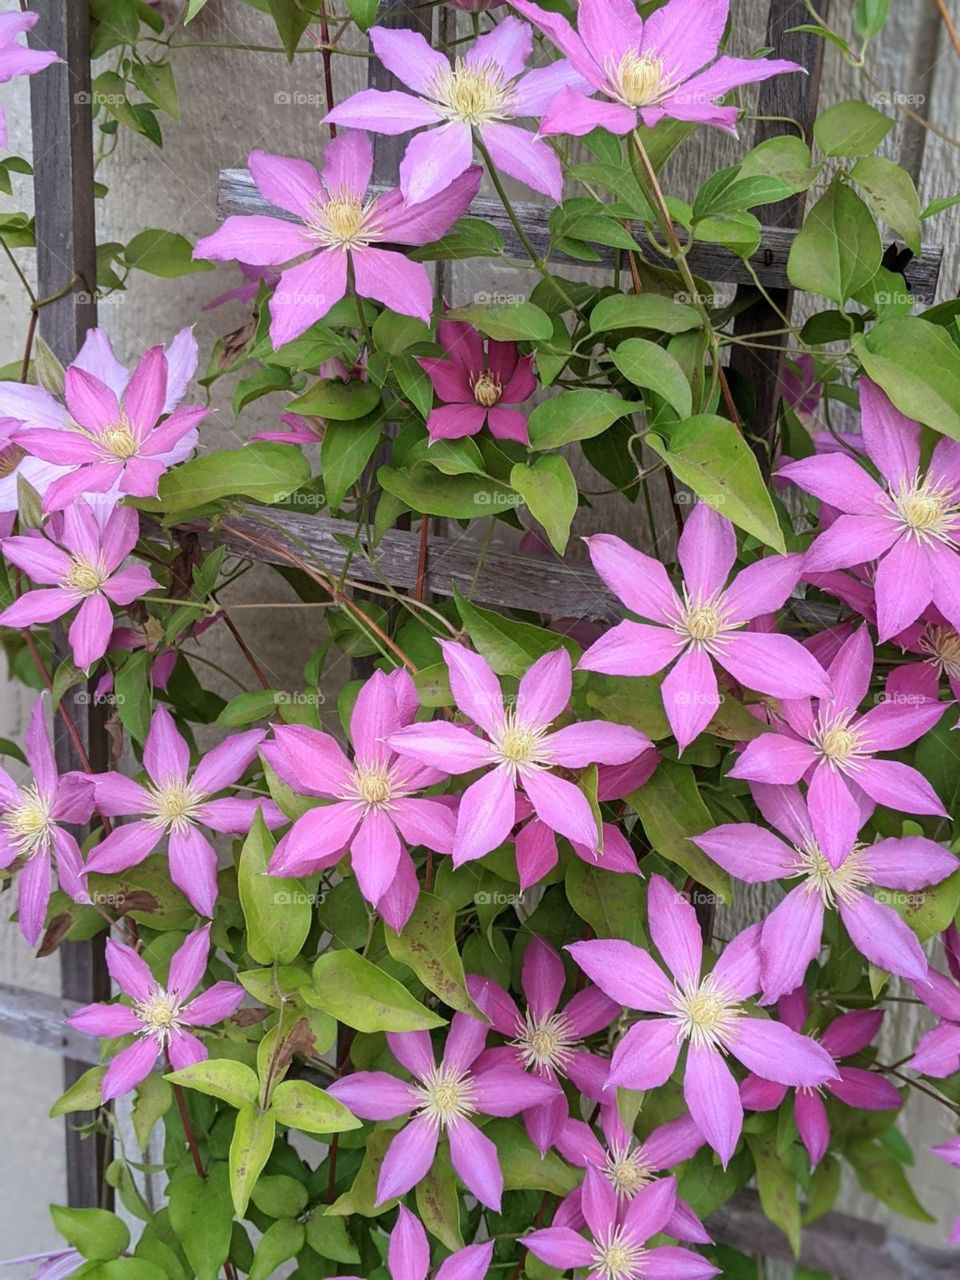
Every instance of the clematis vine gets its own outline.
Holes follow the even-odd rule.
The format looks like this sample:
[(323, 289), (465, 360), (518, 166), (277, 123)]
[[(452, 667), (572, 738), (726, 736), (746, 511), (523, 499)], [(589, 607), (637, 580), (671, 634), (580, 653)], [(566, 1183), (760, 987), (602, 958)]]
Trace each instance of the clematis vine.
[(431, 442), (441, 439), (457, 439), (477, 434), (485, 424), (495, 438), (529, 444), (526, 415), (514, 406), (521, 404), (533, 394), (537, 385), (533, 369), (533, 355), (520, 357), (516, 343), (488, 340), (485, 354), (483, 337), (468, 324), (442, 320), (438, 327), (438, 339), (448, 358), (418, 357), (417, 361), (428, 375), (437, 396), (443, 403), (431, 409), (426, 424)]
[(201, 828), (228, 834), (247, 834), (258, 808), (269, 827), (281, 826), (287, 820), (273, 802), (264, 798), (215, 797), (237, 782), (255, 758), (265, 731), (255, 730), (230, 736), (206, 753), (191, 774), (189, 748), (166, 707), (156, 707), (144, 744), (143, 765), (149, 782), (145, 785), (111, 770), (96, 776), (96, 806), (106, 817), (134, 817), (138, 820), (118, 826), (90, 852), (85, 871), (114, 874), (143, 862), (166, 837), (171, 878), (201, 916), (212, 916), (217, 895), (217, 853)]
[(624, 940), (604, 939), (575, 943), (566, 947), (584, 972), (616, 1002), (656, 1017), (639, 1021), (628, 1030), (614, 1051), (608, 1085), (643, 1090), (661, 1087), (674, 1071), (683, 1045), (688, 1044), (682, 1089), (688, 1110), (706, 1140), (727, 1166), (739, 1139), (744, 1115), (737, 1084), (724, 1059), (729, 1053), (750, 1071), (785, 1085), (816, 1087), (838, 1075), (833, 1059), (818, 1043), (773, 1020), (750, 1016), (745, 1003), (761, 989), (760, 924), (753, 925), (728, 942), (712, 971), (702, 974), (703, 946), (696, 914), (687, 899), (658, 874), (648, 882), (649, 933), (671, 975), (669, 979), (646, 951)]
[(139, 533), (139, 516), (132, 508), (114, 507), (102, 525), (88, 503), (81, 499), (50, 517), (42, 533), (10, 537), (1, 543), (4, 557), (41, 586), (22, 595), (0, 614), (0, 626), (24, 627), (53, 621), (77, 609), (67, 633), (75, 665), (86, 672), (107, 653), (114, 627), (112, 606), (126, 607), (158, 586), (144, 564), (124, 564), (136, 544)]
[(368, 89), (355, 94), (326, 115), (325, 122), (393, 135), (424, 128), (411, 139), (399, 167), (400, 191), (409, 205), (432, 199), (469, 168), (473, 156), (474, 132), (501, 171), (559, 202), (564, 180), (558, 156), (545, 141), (507, 121), (539, 115), (564, 86), (586, 85), (581, 75), (563, 60), (525, 72), (532, 50), (531, 28), (510, 15), (478, 39), (452, 64), (419, 33), (401, 28), (373, 27), (368, 34), (377, 59), (414, 93)]
[(46, 721), (51, 699), (46, 692), (33, 703), (25, 738), (25, 756), (32, 773), (32, 782), (17, 784), (5, 769), (0, 768), (0, 868), (9, 873), (18, 872), (18, 922), (21, 933), (30, 946), (35, 945), (42, 931), (53, 886), (53, 868), (55, 864), (60, 885), (75, 901), (86, 901), (81, 854), (75, 836), (63, 825), (81, 825), (89, 822), (94, 806), (94, 788), (90, 777), (72, 771), (59, 776)]
[(372, 143), (366, 134), (353, 131), (341, 134), (327, 144), (321, 173), (307, 161), (252, 151), (247, 160), (260, 193), (293, 220), (260, 215), (229, 217), (217, 231), (197, 242), (193, 257), (203, 260), (239, 260), (259, 267), (297, 263), (284, 269), (270, 301), (270, 339), (275, 348), (291, 341), (327, 314), (331, 307), (347, 294), (350, 281), (359, 296), (378, 300), (393, 311), (430, 322), (434, 296), (426, 267), (378, 244), (423, 245), (442, 237), (466, 210), (479, 188), (481, 169), (470, 166), (427, 200), (407, 205), (398, 190), (367, 198), (373, 169)]
[(498, 680), (487, 660), (454, 642), (440, 641), (456, 704), (485, 734), (479, 737), (464, 726), (438, 721), (413, 724), (390, 734), (388, 744), (399, 754), (457, 775), (484, 768), (488, 771), (465, 790), (460, 801), (453, 850), (454, 865), (482, 857), (507, 839), (514, 825), (516, 788), (521, 788), (545, 826), (596, 853), (601, 837), (588, 799), (576, 784), (555, 774), (554, 768), (583, 769), (594, 763), (626, 764), (651, 747), (649, 740), (632, 728), (599, 720), (582, 721), (551, 731), (551, 724), (567, 709), (572, 691), (572, 665), (566, 649), (558, 649), (537, 660), (521, 679), (516, 704), (506, 709)]
[[(400, 1205), (396, 1223), (390, 1235), (386, 1263), (391, 1280), (426, 1280), (430, 1269), (430, 1250), (423, 1224), (404, 1205)], [(453, 1252), (436, 1270), (433, 1280), (484, 1280), (491, 1261), (495, 1242), (493, 1240), (467, 1246)], [(330, 1280), (361, 1280), (357, 1277), (344, 1276)]]
[(361, 1071), (342, 1077), (326, 1090), (362, 1119), (387, 1120), (413, 1114), (413, 1118), (393, 1138), (382, 1163), (377, 1184), (377, 1204), (405, 1194), (425, 1176), (433, 1163), (441, 1136), (447, 1137), (452, 1165), (465, 1186), (482, 1204), (498, 1213), (504, 1182), (496, 1146), (470, 1118), (475, 1115), (514, 1116), (530, 1107), (551, 1101), (557, 1085), (530, 1076), (518, 1065), (497, 1063), (483, 1068), (480, 1062), (489, 1029), (487, 1024), (464, 1013), (456, 1013), (451, 1021), (442, 1058), (438, 1066), (427, 1031), (386, 1033), (391, 1053), (415, 1079), (409, 1083), (385, 1071)]
[[(582, 1042), (611, 1025), (621, 1008), (595, 987), (588, 986), (576, 992), (561, 1009), (560, 1004), (566, 980), (561, 957), (544, 939), (533, 937), (524, 954), (520, 984), (527, 1003), (523, 1014), (510, 994), (496, 981), (468, 974), (467, 987), (475, 1003), (490, 1020), (494, 1029), (509, 1042), (501, 1048), (487, 1051), (483, 1061), (510, 1061), (546, 1080), (570, 1079), (578, 1089), (595, 1103), (603, 1102), (610, 1061), (586, 1050)], [(568, 1117), (569, 1103), (559, 1087), (551, 1100), (523, 1112), (528, 1135), (543, 1154), (555, 1144)]]
[(207, 1048), (188, 1028), (207, 1028), (232, 1016), (247, 994), (240, 984), (220, 980), (190, 1000), (205, 974), (210, 947), (210, 924), (191, 932), (171, 958), (166, 986), (157, 981), (143, 958), (133, 948), (109, 939), (106, 944), (106, 964), (112, 980), (129, 1002), (94, 1003), (80, 1008), (66, 1020), (80, 1032), (109, 1039), (131, 1035), (137, 1038), (113, 1057), (102, 1082), (101, 1093), (104, 1103), (133, 1090), (152, 1070), (163, 1053), (176, 1071), (208, 1058)]
[[(884, 1010), (864, 1009), (840, 1015), (827, 1026), (819, 1042), (838, 1064), (838, 1078), (824, 1082), (822, 1089), (842, 1103), (859, 1109), (879, 1111), (899, 1108), (903, 1100), (895, 1086), (880, 1074), (861, 1066), (843, 1065), (841, 1060), (858, 1054), (869, 1046), (878, 1033), (884, 1017)], [(820, 1091), (809, 1088), (796, 1088), (793, 1113), (800, 1137), (810, 1157), (812, 1167), (818, 1165), (826, 1153), (830, 1140), (829, 1118)], [(750, 1074), (740, 1085), (741, 1101), (747, 1110), (763, 1112), (777, 1110), (788, 1092), (785, 1086)], [(805, 991), (802, 987), (780, 998), (777, 1009), (781, 1021), (798, 1033), (802, 1031), (809, 1015), (809, 1003)]]
[(734, 526), (703, 503), (696, 505), (688, 518), (678, 545), (678, 556), (684, 579), (682, 596), (675, 591), (661, 562), (635, 550), (614, 535), (598, 535), (586, 539), (595, 571), (627, 608), (650, 623), (627, 620), (616, 625), (584, 652), (579, 668), (611, 675), (650, 676), (673, 664), (662, 685), (663, 707), (681, 750), (690, 744), (706, 727), (721, 704), (714, 662), (746, 688), (780, 699), (829, 693), (829, 678), (812, 655), (790, 636), (745, 629), (750, 621), (781, 607), (800, 578), (802, 556), (769, 556), (744, 569), (727, 585), (737, 554)]
[(415, 794), (448, 779), (448, 771), (399, 757), (389, 744), (391, 736), (414, 720), (420, 703), (411, 676), (399, 668), (388, 676), (378, 671), (364, 684), (353, 707), (350, 724), (355, 756), (351, 763), (332, 736), (302, 725), (275, 725), (272, 742), (263, 744), (263, 754), (269, 765), (297, 794), (320, 797), (332, 801), (310, 809), (296, 820), (278, 844), (269, 866), (272, 875), (299, 877), (337, 864), (349, 849), (352, 868), (363, 897), (397, 930), (403, 929), (420, 894), (417, 873), (407, 846), (424, 846), (438, 853), (452, 852), (456, 820), (455, 809), (444, 797), (425, 797)]
[(599, 127), (619, 135), (628, 134), (640, 124), (651, 128), (665, 118), (716, 126), (735, 133), (739, 107), (719, 105), (730, 90), (804, 68), (791, 61), (768, 58), (747, 59), (716, 55), (729, 17), (729, 0), (670, 0), (644, 21), (631, 0), (579, 0), (576, 31), (565, 18), (528, 0), (511, 0), (512, 6), (548, 37), (585, 81), (584, 87), (566, 86), (553, 98), (540, 123), (540, 134), (582, 136)]
[(640, 1280), (644, 1277), (668, 1277), (672, 1280), (702, 1280), (720, 1273), (707, 1259), (688, 1249), (665, 1245), (648, 1247), (647, 1241), (665, 1231), (676, 1213), (676, 1180), (672, 1177), (659, 1179), (641, 1188), (622, 1210), (616, 1192), (607, 1179), (592, 1165), (586, 1171), (581, 1196), (582, 1211), (589, 1237), (580, 1234), (569, 1226), (553, 1225), (520, 1237), (520, 1242), (543, 1263), (560, 1271), (585, 1270), (593, 1280)]

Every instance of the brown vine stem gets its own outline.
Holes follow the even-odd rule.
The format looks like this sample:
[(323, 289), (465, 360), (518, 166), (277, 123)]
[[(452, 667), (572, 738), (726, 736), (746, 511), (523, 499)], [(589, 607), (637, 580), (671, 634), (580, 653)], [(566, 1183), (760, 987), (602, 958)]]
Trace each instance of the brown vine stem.
[(272, 688), (260, 666), (236, 625), (226, 611), (221, 608), (220, 612), (223, 620), (238, 646), (260, 687), (265, 690)]
[(424, 594), (429, 551), (429, 516), (423, 515), (421, 522), (417, 570), (414, 592), (414, 598), (418, 603), (422, 603)]
[(955, 52), (960, 54), (960, 33), (949, 12), (946, 5), (945, 0), (936, 0), (941, 17), (950, 37)]
[[(320, 0), (318, 15), (321, 39), (321, 53), (327, 112), (332, 111), (335, 105), (335, 99), (332, 72), (332, 60), (329, 27), (325, 0)], [(336, 124), (328, 124), (329, 135), (332, 140), (337, 136)]]

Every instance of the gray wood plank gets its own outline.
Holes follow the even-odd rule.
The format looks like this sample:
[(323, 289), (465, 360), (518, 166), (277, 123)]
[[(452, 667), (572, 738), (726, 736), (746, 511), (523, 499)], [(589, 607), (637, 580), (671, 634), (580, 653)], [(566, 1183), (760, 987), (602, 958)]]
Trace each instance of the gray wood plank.
[(7, 1036), (69, 1056), (69, 1060), (83, 1064), (83, 1069), (99, 1064), (99, 1040), (80, 1033), (66, 1025), (66, 1019), (80, 1007), (79, 1002), (5, 984), (0, 984), (0, 1035)]

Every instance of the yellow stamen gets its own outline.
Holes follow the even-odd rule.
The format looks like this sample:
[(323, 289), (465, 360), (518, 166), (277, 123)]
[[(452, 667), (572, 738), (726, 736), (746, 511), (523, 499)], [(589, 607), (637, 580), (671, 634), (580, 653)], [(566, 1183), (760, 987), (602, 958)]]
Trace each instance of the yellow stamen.
[(102, 560), (97, 564), (77, 556), (72, 556), (67, 574), (63, 580), (63, 584), (65, 588), (86, 596), (95, 594), (107, 580), (109, 576)]
[(502, 385), (499, 379), (489, 372), (485, 372), (472, 382), (472, 386), (474, 397), (477, 403), (485, 407), (491, 407), (498, 402), (502, 394)]
[(634, 107), (650, 106), (664, 96), (665, 91), (663, 59), (650, 54), (641, 54), (633, 50), (628, 50), (622, 56), (619, 63), (609, 74), (617, 95), (628, 105)]
[(511, 115), (512, 93), (510, 83), (505, 79), (502, 67), (493, 61), (468, 65), (463, 59), (457, 58), (452, 69), (440, 74), (429, 88), (428, 95), (444, 108), (448, 118), (462, 121), (472, 126)]

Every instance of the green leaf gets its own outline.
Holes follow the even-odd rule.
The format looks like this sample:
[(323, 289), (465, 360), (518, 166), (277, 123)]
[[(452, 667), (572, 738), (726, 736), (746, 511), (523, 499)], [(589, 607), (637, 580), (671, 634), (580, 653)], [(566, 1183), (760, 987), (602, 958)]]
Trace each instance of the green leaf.
[(801, 1223), (797, 1179), (792, 1169), (777, 1153), (775, 1139), (772, 1135), (747, 1136), (747, 1144), (755, 1162), (757, 1187), (763, 1211), (767, 1218), (781, 1229), (788, 1238), (794, 1257), (799, 1256)]
[(877, 324), (865, 335), (858, 335), (854, 340), (854, 349), (866, 372), (886, 393), (901, 412), (954, 439), (960, 440), (960, 352), (946, 329), (917, 317), (892, 317)]
[(360, 1253), (348, 1235), (346, 1229), (346, 1225), (341, 1217), (326, 1215), (322, 1207), (316, 1207), (306, 1223), (306, 1241), (313, 1250), (322, 1257), (333, 1261), (351, 1264), (360, 1263)]
[(823, 112), (814, 123), (814, 140), (824, 155), (838, 157), (865, 156), (874, 152), (893, 127), (895, 121), (861, 100), (849, 100), (837, 104)]
[(259, 1093), (259, 1081), (254, 1071), (244, 1063), (226, 1058), (204, 1060), (168, 1074), (163, 1078), (173, 1084), (193, 1089), (226, 1102), (232, 1107), (238, 1109), (255, 1104)]
[(921, 253), (921, 209), (919, 196), (911, 176), (902, 168), (891, 160), (876, 155), (859, 159), (849, 174), (857, 185), (875, 217), (883, 221), (899, 235), (914, 255)]
[(305, 393), (286, 404), (286, 411), (338, 421), (356, 421), (370, 413), (380, 404), (381, 389), (371, 382), (363, 382), (356, 380), (345, 382), (340, 379), (329, 379), (316, 382)]
[(422, 891), (411, 915), (402, 932), (398, 933), (386, 925), (384, 930), (387, 947), (392, 957), (409, 967), (426, 987), (451, 1007), (476, 1017), (481, 1016), (470, 998), (465, 985), (463, 965), (457, 948), (455, 932), (455, 911), (449, 903), (431, 893)]
[(578, 857), (571, 859), (566, 872), (565, 886), (569, 902), (578, 915), (592, 927), (599, 938), (619, 938), (641, 945), (645, 940), (641, 922), (645, 895), (638, 876), (616, 873), (604, 869), (604, 859), (602, 853), (593, 865)]
[(312, 987), (305, 997), (311, 1003), (333, 1015), (338, 1021), (365, 1033), (381, 1031), (402, 1032), (425, 1030), (443, 1025), (446, 1020), (429, 1010), (412, 996), (401, 983), (358, 953), (348, 950), (336, 950), (321, 955), (313, 967)]
[(459, 1199), (456, 1176), (446, 1155), (439, 1151), (426, 1175), (417, 1183), (415, 1192), (418, 1215), (426, 1229), (453, 1253), (464, 1247), (460, 1226)]
[(107, 1069), (107, 1067), (91, 1067), (60, 1096), (50, 1109), (49, 1117), (53, 1118), (82, 1111), (96, 1111), (101, 1105), (101, 1091), (102, 1081)]
[(312, 919), (312, 909), (307, 894), (293, 892), (299, 882), (267, 875), (266, 871), (275, 843), (258, 810), (241, 852), (238, 871), (240, 901), (248, 931), (247, 946), (250, 954), (259, 964), (288, 963), (298, 956), (310, 930)]
[(272, 1110), (263, 1112), (255, 1105), (246, 1105), (237, 1112), (234, 1131), (229, 1150), (229, 1171), (231, 1198), (238, 1218), (245, 1215), (252, 1190), (272, 1151), (274, 1143), (276, 1117)]
[(624, 328), (651, 329), (662, 333), (675, 334), (699, 328), (702, 323), (700, 315), (694, 307), (686, 303), (656, 294), (649, 293), (640, 295), (613, 295), (603, 299), (593, 308), (590, 317), (590, 328), (592, 333), (601, 333)]
[(219, 1272), (229, 1253), (233, 1221), (233, 1211), (226, 1163), (218, 1162), (208, 1169), (208, 1176), (204, 1179), (191, 1172), (180, 1174), (170, 1182), (167, 1193), (170, 1223), (197, 1280), (219, 1280)]
[(388, 1211), (398, 1203), (395, 1198), (382, 1204), (377, 1204), (377, 1187), (380, 1171), (387, 1151), (396, 1133), (382, 1128), (377, 1128), (365, 1139), (363, 1161), (350, 1189), (339, 1197), (327, 1211), (330, 1215), (342, 1216), (357, 1214), (366, 1217), (376, 1217)]
[(521, 504), (522, 500), (512, 489), (489, 477), (466, 474), (445, 476), (430, 464), (422, 463), (404, 471), (387, 465), (378, 469), (377, 478), (382, 488), (418, 513), (458, 519), (470, 519), (493, 515)]
[(274, 21), (279, 37), (288, 57), (288, 61), (292, 63), (300, 39), (314, 14), (297, 0), (267, 0), (268, 9)]
[(114, 696), (120, 720), (126, 730), (138, 743), (143, 744), (149, 729), (151, 715), (150, 674), (153, 656), (145, 649), (130, 654), (118, 669), (115, 676)]
[(611, 354), (613, 362), (619, 371), (634, 385), (652, 391), (668, 403), (682, 419), (691, 417), (692, 411), (692, 394), (689, 382), (682, 367), (673, 355), (657, 344), (642, 338), (631, 338), (619, 345)]
[(702, 833), (716, 824), (700, 795), (693, 768), (664, 760), (658, 767), (647, 783), (626, 797), (627, 803), (637, 812), (651, 846), (663, 857), (681, 867), (699, 884), (718, 895), (728, 905), (733, 900), (729, 876), (707, 857), (689, 838)]
[(193, 247), (187, 239), (180, 234), (160, 229), (146, 229), (138, 234), (125, 246), (124, 257), (127, 266), (159, 277), (172, 278), (214, 269), (215, 263), (192, 259)]
[(692, 211), (694, 224), (706, 218), (741, 213), (755, 206), (777, 202), (792, 194), (792, 185), (778, 177), (762, 173), (747, 177), (741, 176), (740, 166), (732, 166), (714, 175), (705, 182), (696, 195)]
[(884, 1145), (869, 1141), (860, 1141), (849, 1144), (844, 1150), (844, 1154), (852, 1165), (864, 1190), (897, 1212), (916, 1221), (931, 1222), (936, 1221), (920, 1204), (898, 1160)]
[(271, 689), (263, 690), (258, 689), (239, 694), (233, 698), (222, 708), (215, 721), (217, 725), (231, 729), (247, 725), (266, 717), (275, 715), (282, 695), (277, 690)]
[(306, 1234), (304, 1225), (292, 1218), (283, 1218), (272, 1223), (267, 1229), (257, 1245), (252, 1265), (248, 1274), (248, 1280), (270, 1280), (284, 1263), (298, 1254), (306, 1242)]
[(551, 317), (531, 302), (521, 302), (512, 304), (472, 305), (449, 311), (444, 318), (450, 321), (459, 321), (470, 325), (484, 335), (499, 341), (546, 341), (552, 337), (553, 325)]
[(891, 0), (859, 0), (855, 17), (855, 30), (861, 38), (868, 39), (878, 34), (885, 24), (889, 15)]
[(310, 466), (300, 450), (283, 444), (257, 441), (237, 450), (225, 450), (202, 455), (175, 467), (162, 476), (159, 485), (158, 509), (174, 514), (229, 496), (238, 495), (269, 504), (280, 503), (310, 479)]
[(740, 174), (742, 178), (761, 176), (768, 176), (776, 178), (788, 185), (792, 193), (796, 194), (806, 191), (819, 174), (821, 166), (812, 164), (810, 148), (804, 140), (792, 134), (785, 134), (767, 140), (752, 149), (741, 163)]
[(538, 450), (554, 449), (575, 441), (593, 437), (603, 432), (615, 421), (637, 411), (640, 406), (608, 391), (577, 389), (564, 392), (549, 399), (536, 406), (531, 413), (528, 422), (531, 448)]
[(321, 1134), (343, 1132), (361, 1127), (361, 1122), (342, 1104), (322, 1089), (304, 1080), (287, 1080), (277, 1085), (271, 1095), (271, 1115), (279, 1122), (306, 1133)]
[(495, 1143), (506, 1190), (529, 1190), (544, 1191), (562, 1197), (567, 1195), (580, 1180), (580, 1173), (567, 1165), (552, 1150), (542, 1155), (528, 1138), (522, 1126), (514, 1120), (496, 1119), (484, 1128), (484, 1135)]
[(498, 675), (522, 676), (533, 662), (547, 653), (561, 647), (567, 648), (574, 660), (580, 656), (579, 647), (569, 638), (528, 623), (508, 619), (495, 612), (470, 603), (454, 588), (454, 596), (462, 623), (475, 647)]
[(117, 1258), (130, 1244), (130, 1235), (127, 1226), (115, 1215), (105, 1210), (94, 1208), (69, 1208), (65, 1206), (51, 1205), (50, 1211), (55, 1227), (66, 1242), (91, 1261), (105, 1261)]
[(668, 442), (653, 434), (646, 436), (646, 442), (667, 464), (679, 480), (690, 488), (702, 500), (737, 526), (780, 553), (786, 550), (784, 539), (771, 498), (755, 456), (734, 424), (726, 419), (711, 415), (698, 415), (687, 420), (671, 432)]
[(518, 463), (513, 466), (510, 475), (510, 484), (523, 498), (531, 514), (545, 530), (554, 549), (562, 555), (569, 539), (570, 527), (578, 505), (578, 489), (569, 465), (563, 457), (552, 454), (537, 459), (530, 465)]
[(863, 201), (837, 177), (807, 215), (804, 224), (791, 245), (787, 266), (788, 278), (795, 288), (824, 296), (841, 305), (849, 299), (873, 277), (881, 263), (882, 245), (874, 220)]
[(134, 64), (131, 74), (136, 85), (151, 102), (175, 120), (179, 120), (181, 115), (173, 68), (169, 62), (160, 63)]
[(438, 260), (459, 260), (477, 257), (498, 257), (502, 254), (504, 246), (503, 236), (495, 226), (483, 220), (466, 217), (458, 220), (446, 235), (440, 239), (425, 246), (414, 249), (406, 255), (413, 261), (426, 262)]
[(356, 483), (374, 452), (381, 438), (381, 421), (379, 415), (373, 415), (374, 420), (363, 423), (348, 423), (329, 422), (325, 425), (321, 449), (321, 466), (326, 502), (332, 511), (337, 511), (349, 489)]
[(141, 1151), (146, 1151), (154, 1127), (167, 1113), (173, 1103), (173, 1093), (167, 1081), (159, 1074), (151, 1073), (137, 1086), (136, 1097), (131, 1117), (136, 1139)]
[(875, 895), (877, 901), (892, 906), (917, 936), (921, 943), (925, 943), (942, 932), (953, 923), (960, 905), (960, 869), (939, 884), (908, 892), (878, 888)]

